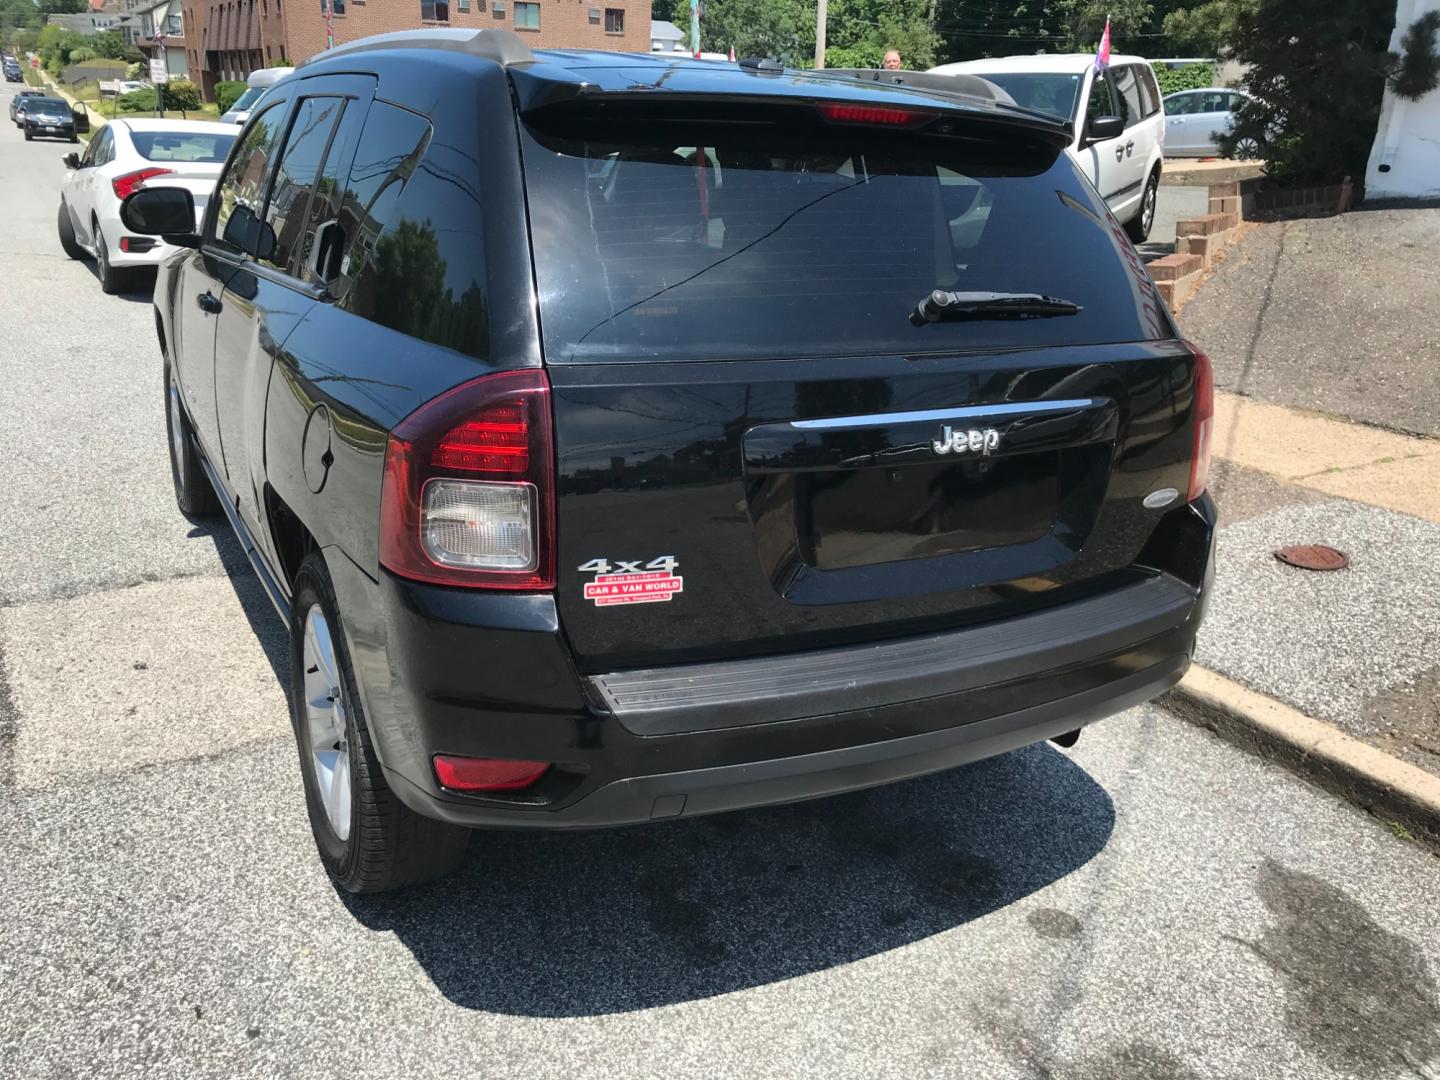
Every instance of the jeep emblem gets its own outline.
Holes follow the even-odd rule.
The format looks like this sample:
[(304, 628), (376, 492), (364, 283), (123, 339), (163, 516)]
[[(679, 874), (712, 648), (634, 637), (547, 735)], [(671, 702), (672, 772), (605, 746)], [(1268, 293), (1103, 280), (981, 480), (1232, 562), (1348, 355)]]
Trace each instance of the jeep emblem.
[(1000, 433), (994, 428), (975, 429), (955, 429), (945, 424), (941, 429), (940, 437), (931, 444), (936, 455), (971, 452), (988, 456), (999, 447)]

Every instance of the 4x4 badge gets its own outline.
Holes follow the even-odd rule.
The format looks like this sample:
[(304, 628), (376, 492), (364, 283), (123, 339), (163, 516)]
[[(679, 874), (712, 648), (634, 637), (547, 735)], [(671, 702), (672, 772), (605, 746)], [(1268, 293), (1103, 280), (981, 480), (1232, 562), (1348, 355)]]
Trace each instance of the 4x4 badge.
[(618, 560), (613, 566), (607, 559), (595, 558), (576, 568), (581, 573), (595, 573), (595, 578), (583, 586), (583, 597), (599, 606), (641, 603), (668, 602), (675, 594), (683, 591), (683, 578), (678, 575), (678, 561), (672, 556), (662, 556), (651, 559), (642, 566), (642, 560)]
[(941, 427), (940, 437), (932, 442), (933, 451), (939, 455), (970, 452), (988, 456), (998, 448), (1001, 437), (999, 431), (993, 428), (975, 429), (954, 429), (948, 424)]

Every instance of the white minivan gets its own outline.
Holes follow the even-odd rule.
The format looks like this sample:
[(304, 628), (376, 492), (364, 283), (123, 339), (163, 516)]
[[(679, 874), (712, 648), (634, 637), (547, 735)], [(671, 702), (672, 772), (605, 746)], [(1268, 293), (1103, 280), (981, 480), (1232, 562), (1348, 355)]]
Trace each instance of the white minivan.
[(221, 122), (242, 125), (247, 121), (255, 104), (266, 91), (283, 77), (292, 73), (296, 69), (287, 66), (258, 69), (250, 74), (247, 80), (247, 89), (220, 118)]
[(1006, 92), (1017, 105), (1059, 115), (1071, 121), (1073, 133), (1069, 151), (1136, 244), (1145, 241), (1153, 223), (1164, 148), (1165, 118), (1157, 81), (1149, 62), (1136, 56), (1114, 56), (1104, 74), (1094, 72), (1094, 53), (995, 58), (946, 64), (930, 70), (938, 74), (967, 74), (981, 77)]

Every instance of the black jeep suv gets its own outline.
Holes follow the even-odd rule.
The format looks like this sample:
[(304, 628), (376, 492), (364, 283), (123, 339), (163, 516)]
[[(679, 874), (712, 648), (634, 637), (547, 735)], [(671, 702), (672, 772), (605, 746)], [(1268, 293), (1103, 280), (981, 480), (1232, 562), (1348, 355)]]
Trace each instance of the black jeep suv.
[(348, 890), (386, 889), (439, 874), (460, 858), (470, 827), (572, 828), (652, 821), (819, 796), (922, 774), (1054, 737), (1161, 693), (1187, 670), (1210, 572), (1215, 509), (1205, 492), (1212, 403), (1210, 362), (1181, 338), (1129, 241), (1065, 153), (1066, 127), (973, 78), (934, 91), (870, 78), (640, 55), (530, 51), (506, 31), (425, 30), (371, 38), (322, 53), (267, 93), (234, 147), (197, 235), (188, 191), (143, 189), (124, 206), (127, 227), (185, 247), (162, 266), (155, 291), (175, 489), (187, 515), (223, 508), (292, 635), (292, 715), (313, 829), (327, 869)]

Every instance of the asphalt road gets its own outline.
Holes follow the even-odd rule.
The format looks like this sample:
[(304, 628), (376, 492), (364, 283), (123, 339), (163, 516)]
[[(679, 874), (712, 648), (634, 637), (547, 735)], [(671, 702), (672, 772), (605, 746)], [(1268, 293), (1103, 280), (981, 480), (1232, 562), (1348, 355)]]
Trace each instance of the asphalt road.
[(337, 896), (313, 855), (279, 680), (286, 664), (273, 617), (226, 536), (190, 527), (174, 508), (166, 465), (159, 359), (146, 298), (105, 298), (87, 266), (64, 259), (53, 234), (62, 144), (28, 143), (0, 123), (0, 334), (0, 934), (0, 1077), (457, 1077), (974, 1077), (1002, 1080), (1174, 1080), (1440, 1077), (1440, 913), (1436, 859), (1352, 808), (1149, 707), (1092, 728), (1072, 753), (1042, 746), (930, 778), (818, 803), (616, 832), (558, 836), (480, 835), (456, 878), (412, 893), (358, 901)]

